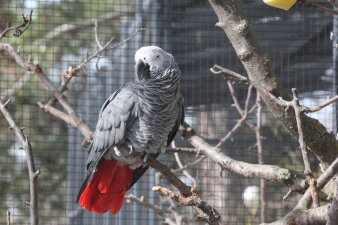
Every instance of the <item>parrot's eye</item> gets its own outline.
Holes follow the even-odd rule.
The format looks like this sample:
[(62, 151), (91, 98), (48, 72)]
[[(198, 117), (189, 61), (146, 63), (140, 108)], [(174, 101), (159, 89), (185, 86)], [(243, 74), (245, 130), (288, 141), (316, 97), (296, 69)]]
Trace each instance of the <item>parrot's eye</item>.
[(157, 54), (156, 59), (160, 59), (160, 56), (158, 55)]

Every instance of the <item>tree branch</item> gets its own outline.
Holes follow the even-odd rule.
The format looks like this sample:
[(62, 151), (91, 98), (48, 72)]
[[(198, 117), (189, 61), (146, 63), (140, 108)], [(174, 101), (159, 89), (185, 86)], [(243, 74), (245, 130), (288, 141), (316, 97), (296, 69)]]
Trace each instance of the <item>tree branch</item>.
[(300, 176), (289, 170), (272, 165), (266, 165), (252, 164), (240, 161), (235, 160), (226, 155), (219, 151), (221, 150), (210, 145), (197, 135), (195, 133), (192, 127), (186, 123), (185, 123), (180, 127), (179, 131), (182, 138), (188, 141), (197, 149), (202, 152), (211, 159), (220, 165), (222, 169), (226, 169), (241, 175), (245, 177), (254, 177), (285, 184), (295, 191), (300, 192), (304, 190), (303, 179), (300, 178)]
[(305, 210), (299, 209), (287, 214), (286, 216), (279, 220), (272, 223), (267, 224), (265, 223), (260, 225), (325, 225), (326, 219), (327, 219), (328, 205), (324, 206), (318, 207), (313, 209)]
[(163, 187), (153, 187), (153, 191), (161, 194), (170, 197), (179, 203), (186, 206), (193, 206), (196, 211), (198, 212), (197, 216), (201, 219), (210, 224), (218, 224), (220, 219), (220, 215), (217, 210), (212, 207), (207, 203), (201, 200), (197, 193), (195, 189), (190, 187), (186, 185), (180, 180), (165, 166), (156, 160), (153, 156), (150, 155), (145, 157), (145, 163), (160, 172), (162, 176), (172, 184), (180, 191), (181, 195), (176, 195), (169, 190)]
[(8, 122), (12, 130), (21, 143), (22, 144), (22, 148), (25, 150), (28, 170), (29, 176), (30, 200), (29, 204), (30, 208), (30, 224), (33, 225), (38, 225), (39, 218), (38, 217), (38, 209), (37, 188), (37, 178), (40, 170), (36, 170), (34, 160), (32, 148), (27, 136), (24, 134), (22, 129), (18, 127), (12, 116), (8, 110), (6, 109), (6, 105), (10, 102), (8, 101), (4, 103), (3, 103), (1, 99), (0, 100), (0, 110)]
[[(227, 0), (220, 1), (218, 0), (209, 0), (217, 16), (219, 21), (216, 25), (224, 30), (248, 74), (249, 81), (258, 91), (264, 101), (274, 115), (285, 127), (288, 131), (296, 137), (298, 137), (296, 118), (293, 110), (281, 104), (277, 99), (281, 97), (288, 100), (289, 98), (282, 90), (275, 74), (273, 70), (268, 56), (262, 51), (247, 20), (245, 20), (241, 9), (241, 1)], [(334, 135), (328, 132), (323, 125), (316, 120), (308, 117), (302, 114), (302, 119), (304, 126), (304, 139), (306, 144), (309, 148), (317, 157), (324, 167), (328, 167), (335, 159), (337, 155), (336, 142)]]
[[(321, 175), (317, 178), (317, 182), (316, 185), (317, 191), (321, 190), (335, 175), (338, 171), (338, 158), (336, 158), (336, 159)], [(311, 188), (307, 188), (309, 189), (307, 190), (299, 201), (296, 207), (294, 208), (297, 209), (308, 208), (311, 202), (312, 192)]]
[[(114, 49), (122, 45), (131, 39), (136, 36), (136, 34), (145, 30), (144, 28), (137, 29), (132, 33), (125, 39), (115, 44), (111, 47), (109, 47), (112, 42), (115, 38), (116, 37), (113, 37), (103, 46), (100, 45), (97, 35), (96, 30), (97, 22), (95, 21), (96, 22), (95, 31), (95, 37), (97, 44), (99, 48), (95, 53), (86, 58), (86, 60), (79, 65), (75, 67), (69, 67), (67, 71), (62, 75), (63, 78), (62, 83), (59, 89), (60, 93), (62, 93), (62, 94), (67, 90), (67, 86), (70, 82), (73, 77), (77, 76), (80, 71), (84, 69), (87, 64), (93, 59), (95, 58), (99, 58), (104, 51)], [(55, 97), (50, 100), (49, 99), (48, 105), (52, 105), (55, 104), (56, 99)]]
[(165, 196), (167, 196), (174, 200), (180, 204), (186, 206), (192, 206), (197, 213), (198, 218), (207, 223), (213, 225), (219, 224), (219, 219), (220, 221), (221, 217), (217, 210), (216, 210), (209, 205), (205, 202), (201, 200), (197, 193), (193, 188), (192, 191), (192, 195), (188, 196), (188, 197), (181, 195), (176, 194), (168, 189), (164, 187), (159, 186), (155, 186), (152, 190), (159, 194)]
[(7, 44), (0, 44), (0, 50), (4, 50), (8, 52), (11, 57), (16, 61), (16, 63), (27, 71), (34, 71), (36, 75), (37, 75), (44, 84), (51, 92), (59, 102), (67, 113), (70, 118), (67, 119), (72, 120), (72, 124), (76, 125), (75, 127), (79, 129), (84, 136), (87, 143), (90, 143), (92, 138), (93, 132), (80, 116), (71, 106), (50, 80), (47, 75), (43, 72), (41, 67), (37, 63), (37, 65), (29, 62), (25, 62), (21, 56), (17, 53), (11, 45)]
[(240, 74), (233, 71), (220, 66), (216, 64), (217, 65), (214, 65), (211, 69), (210, 67), (210, 71), (214, 74), (219, 75), (217, 74), (221, 74), (223, 73), (231, 75), (233, 78), (237, 78), (239, 81), (248, 82), (249, 82), (248, 78)]
[[(338, 15), (338, 12), (329, 8), (323, 6), (315, 3), (309, 2), (305, 0), (299, 0), (297, 1), (301, 3), (305, 6), (312, 8), (317, 9), (328, 14), (334, 15)], [(333, 0), (328, 0), (328, 2), (329, 2)]]
[(311, 168), (310, 162), (308, 156), (307, 147), (305, 142), (304, 139), (303, 124), (301, 118), (301, 107), (299, 103), (298, 92), (296, 88), (292, 88), (293, 99), (290, 105), (294, 108), (297, 125), (298, 133), (298, 140), (302, 154), (304, 165), (304, 173), (307, 179), (307, 181), (310, 186), (310, 191), (312, 198), (314, 207), (319, 207), (319, 200), (317, 191), (316, 186), (316, 182), (313, 177), (313, 174)]
[(11, 26), (9, 22), (7, 24), (6, 28), (0, 34), (0, 39), (1, 39), (6, 36), (7, 33), (13, 30), (13, 36), (18, 37), (20, 37), (28, 28), (32, 21), (32, 16), (33, 10), (30, 10), (30, 12), (29, 16), (25, 15), (22, 12), (22, 17), (23, 21), (22, 23), (16, 26)]
[(332, 98), (318, 105), (318, 106), (307, 108), (304, 109), (304, 112), (309, 113), (315, 112), (320, 110), (329, 105), (335, 102), (336, 101), (338, 101), (338, 96), (336, 96)]
[[(262, 106), (260, 96), (257, 92), (256, 102), (257, 108), (256, 117), (257, 123), (255, 129), (256, 139), (257, 145), (258, 163), (261, 165), (265, 164), (264, 163), (263, 146), (261, 132), (261, 128), (262, 110)], [(264, 179), (260, 179), (260, 218), (262, 223), (266, 222), (267, 218), (267, 210), (266, 189), (266, 182)]]
[[(248, 108), (249, 100), (251, 96), (252, 89), (252, 85), (250, 85), (248, 89), (246, 101), (245, 105), (245, 109), (244, 109), (242, 114), (240, 115), (242, 116), (241, 118), (229, 132), (223, 137), (215, 147), (215, 148), (219, 148), (235, 133), (242, 125), (247, 119), (248, 115)], [(232, 88), (231, 90), (229, 85), (230, 92), (232, 97), (233, 97), (235, 104), (239, 104), (236, 97), (235, 99), (235, 94)], [(229, 81), (228, 84), (230, 85)], [(236, 101), (234, 100), (236, 99)]]
[(336, 175), (334, 182), (335, 186), (334, 187), (334, 194), (330, 205), (329, 206), (328, 213), (328, 217), (326, 225), (334, 225), (338, 224), (338, 188), (337, 177)]
[(108, 21), (113, 21), (122, 17), (130, 15), (130, 12), (126, 12), (129, 10), (124, 10), (122, 8), (120, 12), (110, 12), (100, 16), (100, 18), (91, 19), (85, 20), (81, 22), (75, 22), (67, 24), (62, 24), (56, 27), (51, 31), (47, 33), (44, 37), (38, 39), (33, 42), (32, 46), (44, 46), (48, 44), (48, 42), (66, 33), (74, 33), (79, 30), (85, 28), (91, 27), (95, 25), (95, 22), (102, 23)]
[(145, 207), (150, 209), (160, 216), (165, 217), (166, 213), (160, 208), (159, 207), (154, 205), (150, 203), (146, 200), (145, 200), (143, 196), (140, 198), (137, 197), (133, 195), (130, 194), (125, 196), (125, 200), (128, 202), (134, 202), (139, 204)]

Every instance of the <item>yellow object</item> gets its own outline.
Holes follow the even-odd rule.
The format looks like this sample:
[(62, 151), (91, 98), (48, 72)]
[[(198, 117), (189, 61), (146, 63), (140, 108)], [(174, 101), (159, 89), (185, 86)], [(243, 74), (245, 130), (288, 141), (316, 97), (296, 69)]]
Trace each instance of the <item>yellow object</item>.
[(298, 0), (263, 0), (264, 2), (265, 3), (271, 6), (286, 10), (290, 9), (297, 1)]

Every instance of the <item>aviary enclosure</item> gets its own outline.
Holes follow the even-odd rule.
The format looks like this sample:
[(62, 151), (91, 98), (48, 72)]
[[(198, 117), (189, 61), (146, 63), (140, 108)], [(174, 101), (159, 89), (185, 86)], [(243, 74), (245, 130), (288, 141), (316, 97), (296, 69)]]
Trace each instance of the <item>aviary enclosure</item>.
[[(337, 21), (336, 1), (298, 1), (287, 11), (266, 5), (260, 0), (169, 0), (112, 0), (93, 1), (85, 0), (2, 0), (0, 6), (0, 130), (0, 224), (102, 225), (107, 224), (128, 225), (165, 224), (169, 225), (198, 224), (279, 224), (338, 224), (336, 173), (338, 169), (337, 150)], [(91, 141), (101, 106), (113, 92), (124, 84), (135, 79), (134, 56), (137, 49), (149, 45), (157, 45), (173, 55), (181, 71), (181, 91), (184, 97), (185, 118), (173, 142), (157, 159), (151, 158), (143, 162), (151, 167), (126, 195), (122, 210), (117, 215), (89, 213), (76, 203), (76, 196), (86, 173), (87, 147)], [(184, 182), (180, 186), (175, 178)]]

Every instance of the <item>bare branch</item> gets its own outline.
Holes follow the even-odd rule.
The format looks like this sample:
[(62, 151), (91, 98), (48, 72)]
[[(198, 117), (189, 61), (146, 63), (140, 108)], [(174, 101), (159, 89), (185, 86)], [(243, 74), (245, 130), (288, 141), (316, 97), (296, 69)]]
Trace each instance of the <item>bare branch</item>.
[(165, 151), (167, 153), (176, 153), (174, 152), (183, 153), (192, 153), (196, 154), (198, 155), (203, 153), (201, 152), (200, 154), (197, 149), (193, 148), (177, 147), (175, 148), (171, 147), (167, 147)]
[[(165, 166), (156, 160), (153, 156), (150, 155), (145, 157), (145, 163), (160, 172), (162, 176), (177, 188), (181, 193), (180, 197), (186, 199), (187, 201), (185, 205), (196, 206), (199, 210), (199, 214), (197, 216), (201, 215), (200, 213), (203, 213), (203, 219), (210, 224), (217, 224), (220, 219), (220, 215), (214, 208), (210, 206), (199, 198), (195, 189), (190, 187), (186, 185), (181, 181)], [(153, 187), (153, 191), (161, 192), (155, 187)], [(190, 201), (195, 201), (198, 203), (190, 202), (190, 204), (188, 199), (193, 199)], [(168, 190), (168, 189), (161, 187), (161, 190)], [(173, 192), (168, 191), (171, 193)], [(175, 200), (177, 199), (172, 198)]]
[[(261, 165), (265, 164), (264, 163), (263, 146), (261, 132), (261, 128), (262, 110), (262, 106), (260, 96), (258, 92), (257, 94), (256, 101), (257, 109), (256, 118), (257, 122), (255, 131), (256, 137), (257, 146), (258, 162)], [(260, 218), (262, 223), (266, 222), (267, 218), (267, 210), (266, 189), (266, 182), (264, 179), (260, 179)]]
[[(252, 89), (252, 85), (250, 85), (248, 89), (247, 96), (245, 104), (245, 108), (244, 110), (241, 118), (229, 132), (220, 140), (218, 144), (216, 144), (215, 148), (219, 148), (235, 133), (242, 125), (246, 120), (248, 115), (248, 106), (251, 95)], [(235, 98), (235, 94), (233, 90), (230, 90), (231, 95), (232, 95), (235, 102), (235, 104), (239, 105), (239, 104), (236, 97)], [(229, 82), (228, 83), (229, 85)]]
[(30, 10), (30, 12), (29, 16), (25, 15), (22, 12), (22, 17), (23, 21), (22, 23), (16, 26), (11, 26), (9, 22), (7, 24), (6, 28), (0, 34), (0, 39), (1, 39), (6, 36), (7, 33), (13, 30), (13, 36), (18, 37), (20, 37), (28, 28), (32, 21), (32, 16), (33, 10)]
[(260, 225), (324, 225), (327, 219), (328, 205), (323, 206), (312, 209), (306, 210), (299, 209), (287, 214), (287, 215), (279, 220), (272, 223), (267, 224), (265, 223)]
[[(328, 8), (318, 4), (306, 1), (307, 0), (299, 0), (297, 1), (301, 3), (305, 6), (312, 8), (317, 9), (326, 13), (333, 15), (338, 15), (338, 12), (334, 10)], [(332, 0), (328, 0), (329, 3)]]
[(127, 42), (135, 36), (138, 32), (142, 32), (146, 30), (145, 28), (140, 28), (138, 29), (134, 32), (129, 35), (126, 39), (118, 43), (117, 43), (111, 47), (107, 48), (110, 49), (114, 49), (118, 47), (123, 45), (123, 44)]
[(67, 101), (57, 89), (50, 80), (47, 75), (43, 72), (41, 67), (37, 64), (37, 65), (34, 64), (29, 62), (25, 62), (21, 56), (15, 51), (11, 45), (7, 44), (0, 44), (0, 50), (4, 50), (8, 52), (11, 57), (17, 62), (17, 64), (23, 68), (27, 71), (34, 71), (36, 75), (37, 75), (44, 84), (51, 92), (59, 102), (67, 113), (70, 118), (76, 126), (74, 127), (78, 128), (85, 137), (85, 138), (88, 143), (91, 142), (93, 132), (89, 127), (82, 119), (78, 113), (73, 109)]
[[(193, 177), (187, 170), (186, 172), (187, 168), (188, 167), (184, 167), (182, 162), (181, 161), (181, 160), (178, 153), (174, 153), (174, 156), (177, 163), (181, 172), (183, 172), (184, 175), (192, 182), (194, 187), (196, 186), (196, 179), (194, 178)], [(185, 169), (182, 170), (183, 166)], [(173, 170), (172, 172), (174, 172)]]
[(61, 120), (74, 127), (78, 126), (77, 125), (73, 119), (67, 114), (56, 108), (48, 104), (45, 105), (39, 101), (37, 103), (41, 110), (42, 109), (44, 112), (48, 113), (56, 118)]
[(188, 163), (181, 167), (177, 169), (173, 169), (172, 172), (175, 173), (179, 173), (190, 168), (192, 168), (196, 166), (206, 159), (208, 157), (206, 156), (201, 156), (201, 157), (190, 163)]
[(305, 107), (304, 112), (309, 113), (318, 111), (331, 104), (335, 102), (336, 101), (338, 101), (338, 96), (336, 96), (334, 97), (330, 99), (329, 99), (323, 103), (319, 105), (314, 107), (306, 108)]
[(12, 130), (21, 143), (23, 147), (21, 147), (25, 150), (29, 176), (30, 201), (29, 203), (30, 209), (30, 224), (33, 225), (38, 225), (38, 219), (39, 221), (38, 215), (37, 186), (37, 175), (34, 175), (38, 172), (35, 168), (35, 166), (32, 148), (30, 143), (26, 135), (24, 134), (22, 129), (18, 127), (12, 116), (8, 110), (7, 110), (5, 105), (0, 98), (0, 110), (8, 122)]
[(201, 200), (197, 193), (193, 189), (192, 191), (192, 195), (187, 197), (180, 195), (176, 194), (170, 190), (164, 187), (159, 186), (155, 186), (152, 190), (161, 195), (170, 197), (170, 198), (174, 200), (180, 204), (186, 206), (193, 206), (193, 207), (198, 214), (197, 213), (198, 218), (209, 224), (219, 224), (219, 221), (221, 217), (219, 213), (205, 202)]
[(240, 161), (235, 160), (226, 155), (219, 151), (221, 150), (210, 145), (195, 133), (191, 126), (185, 123), (180, 127), (179, 133), (186, 140), (190, 142), (195, 148), (201, 151), (211, 159), (215, 162), (219, 164), (223, 168), (232, 171), (245, 177), (251, 177), (260, 178), (281, 183), (288, 185), (291, 188), (296, 191), (300, 191), (304, 190), (300, 176), (289, 170), (272, 165), (266, 165), (252, 164)]
[(231, 75), (232, 77), (238, 79), (240, 81), (247, 82), (249, 81), (248, 78), (240, 74), (225, 68), (220, 66), (216, 64), (217, 65), (214, 65), (211, 69), (210, 67), (210, 71), (214, 74), (219, 75), (217, 74), (221, 74), (223, 73)]
[(166, 213), (160, 208), (159, 207), (152, 204), (146, 200), (145, 200), (143, 196), (140, 198), (137, 197), (133, 195), (130, 194), (125, 196), (125, 200), (128, 202), (134, 202), (139, 204), (145, 207), (150, 209), (160, 216), (165, 217)]
[[(321, 175), (317, 178), (317, 182), (316, 185), (317, 191), (321, 190), (335, 175), (338, 171), (338, 158), (336, 158), (336, 159)], [(300, 200), (295, 208), (296, 209), (308, 208), (310, 203), (311, 203), (312, 194), (312, 190), (310, 187), (304, 194)]]
[(10, 225), (11, 223), (10, 217), (10, 213), (9, 209), (6, 213), (7, 221), (7, 225)]
[(337, 177), (336, 175), (334, 182), (334, 193), (331, 204), (329, 206), (328, 213), (328, 217), (326, 225), (334, 225), (338, 224), (338, 188)]
[(103, 47), (100, 42), (98, 36), (98, 31), (97, 33), (98, 24), (96, 20), (94, 23), (95, 27), (94, 25), (95, 40), (97, 45), (98, 45), (99, 49), (102, 49)]
[[(276, 74), (273, 70), (269, 57), (264, 53), (257, 40), (249, 23), (243, 14), (240, 1), (226, 0), (221, 1), (215, 0), (209, 0), (218, 18), (217, 26), (223, 29), (242, 63), (245, 69), (251, 84), (255, 87), (260, 94), (262, 98), (274, 115), (284, 126), (287, 130), (297, 138), (298, 134), (295, 115), (292, 109), (280, 104), (279, 97), (288, 100), (289, 98), (282, 89)], [(317, 157), (325, 168), (329, 166), (335, 159), (337, 155), (335, 139), (333, 135), (321, 124), (316, 120), (303, 115), (304, 133), (304, 137), (306, 144), (309, 148)]]
[(296, 120), (297, 122), (298, 135), (298, 139), (302, 153), (304, 164), (304, 174), (307, 176), (312, 176), (312, 172), (308, 156), (307, 148), (306, 144), (304, 140), (304, 136), (302, 123), (301, 116), (301, 107), (299, 103), (298, 92), (296, 88), (292, 88), (293, 99), (291, 103), (292, 107), (294, 108)]
[(145, 157), (145, 162), (147, 165), (152, 167), (161, 173), (161, 175), (178, 189), (182, 195), (189, 196), (193, 195), (192, 194), (191, 189), (192, 188), (186, 185), (180, 180), (164, 165), (157, 161), (154, 157), (149, 155)]
[[(98, 41), (98, 39), (97, 38), (97, 43), (99, 46), (99, 50), (94, 53), (88, 57), (87, 56), (86, 60), (79, 65), (75, 67), (69, 67), (66, 72), (62, 75), (63, 79), (62, 83), (59, 89), (60, 93), (64, 93), (67, 89), (67, 86), (73, 77), (77, 76), (80, 71), (83, 70), (88, 63), (95, 58), (100, 58), (102, 53), (107, 50), (116, 48), (122, 45), (134, 37), (136, 34), (145, 30), (146, 29), (142, 28), (138, 29), (129, 35), (126, 39), (110, 47), (109, 46), (115, 38), (116, 37), (112, 37), (109, 41), (105, 43), (105, 45), (101, 47), (101, 45)], [(48, 103), (48, 105), (52, 105), (56, 102), (56, 98), (52, 98)], [(97, 36), (96, 29), (95, 30), (95, 37), (98, 38)]]
[(130, 15), (130, 11), (121, 9), (121, 11), (119, 12), (110, 12), (103, 15), (100, 15), (100, 18), (92, 19), (85, 20), (79, 23), (80, 22), (65, 24), (63, 24), (56, 27), (52, 31), (48, 32), (45, 36), (34, 41), (33, 46), (38, 46), (36, 45), (42, 46), (47, 45), (49, 41), (51, 41), (56, 38), (66, 33), (74, 33), (77, 31), (86, 27), (90, 27), (94, 26), (95, 22), (102, 23), (108, 21), (113, 21), (121, 18), (122, 17)]
[(291, 103), (291, 104), (294, 109), (295, 115), (297, 123), (298, 135), (298, 140), (302, 154), (304, 165), (304, 173), (310, 186), (312, 199), (313, 201), (314, 207), (318, 207), (319, 206), (319, 202), (318, 195), (316, 187), (316, 182), (313, 177), (313, 174), (311, 169), (310, 162), (308, 156), (307, 148), (306, 144), (304, 140), (304, 135), (302, 122), (301, 115), (301, 107), (299, 103), (298, 92), (296, 88), (292, 88), (293, 99)]
[[(245, 113), (245, 112), (241, 107), (235, 94), (234, 88), (231, 82), (228, 81), (227, 84), (232, 98), (234, 103), (232, 106), (234, 106), (237, 110), (239, 114), (243, 117)], [(255, 130), (256, 129), (254, 124), (250, 121), (249, 120), (245, 120), (245, 123), (253, 130)], [(248, 114), (252, 113), (255, 107), (254, 106), (247, 112)]]

